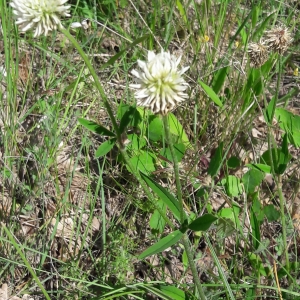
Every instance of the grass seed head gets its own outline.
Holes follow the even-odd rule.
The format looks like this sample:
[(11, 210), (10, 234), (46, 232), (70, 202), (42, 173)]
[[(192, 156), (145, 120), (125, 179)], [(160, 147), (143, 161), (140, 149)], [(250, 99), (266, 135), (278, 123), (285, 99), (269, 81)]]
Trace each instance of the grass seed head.
[(131, 84), (130, 87), (136, 89), (135, 96), (137, 100), (137, 105), (145, 107), (149, 109), (154, 113), (159, 113), (164, 115), (171, 111), (181, 102), (188, 98), (188, 96), (185, 92), (188, 86), (182, 75), (187, 71), (189, 67), (182, 68), (181, 70), (178, 70), (178, 66), (182, 57), (177, 58), (169, 53), (163, 51), (157, 55), (153, 51), (149, 51), (148, 53), (147, 62), (138, 60), (138, 65), (141, 70), (132, 70), (132, 74), (136, 77), (136, 84)]
[(257, 68), (261, 66), (268, 60), (268, 56), (269, 54), (267, 46), (263, 43), (250, 43), (248, 46), (248, 52), (250, 60), (251, 66), (255, 68)]
[(278, 53), (282, 54), (286, 51), (293, 40), (292, 36), (287, 27), (283, 26), (277, 26), (271, 30), (266, 32), (265, 38), (265, 42), (268, 47), (268, 49)]

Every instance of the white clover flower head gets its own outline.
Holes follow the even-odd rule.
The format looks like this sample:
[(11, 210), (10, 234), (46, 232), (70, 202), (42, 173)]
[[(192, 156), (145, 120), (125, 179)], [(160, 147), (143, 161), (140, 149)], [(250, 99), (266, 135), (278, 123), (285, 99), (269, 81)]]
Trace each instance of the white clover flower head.
[(286, 26), (276, 26), (271, 30), (266, 32), (266, 39), (265, 43), (266, 43), (269, 49), (282, 55), (288, 48), (291, 43), (293, 39), (290, 32)]
[(34, 37), (40, 36), (42, 34), (47, 35), (49, 31), (56, 30), (62, 27), (60, 19), (61, 16), (70, 16), (69, 11), (71, 5), (63, 5), (69, 0), (12, 0), (10, 4), (13, 9), (13, 13), (16, 18), (16, 24), (20, 25), (20, 29), (23, 33), (31, 29), (35, 29)]
[(250, 60), (251, 66), (254, 66), (252, 67), (257, 68), (263, 65), (268, 59), (269, 52), (268, 51), (268, 47), (263, 43), (265, 42), (261, 42), (257, 43), (250, 43), (248, 46), (248, 53)]
[(136, 78), (136, 84), (131, 84), (130, 87), (136, 89), (135, 96), (137, 100), (137, 105), (145, 107), (149, 109), (154, 113), (160, 113), (164, 115), (175, 108), (181, 102), (188, 98), (188, 96), (184, 91), (187, 89), (188, 85), (182, 76), (188, 69), (189, 67), (182, 68), (181, 70), (178, 70), (178, 66), (182, 57), (177, 58), (169, 53), (163, 51), (157, 55), (153, 51), (149, 51), (146, 63), (145, 61), (138, 60), (138, 65), (141, 70), (132, 70), (131, 72)]

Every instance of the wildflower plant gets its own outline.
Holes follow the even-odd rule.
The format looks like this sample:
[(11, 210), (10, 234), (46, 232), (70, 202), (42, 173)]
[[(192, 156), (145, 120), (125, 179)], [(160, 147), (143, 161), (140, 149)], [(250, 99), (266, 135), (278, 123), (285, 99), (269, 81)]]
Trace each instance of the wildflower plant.
[(185, 67), (180, 70), (178, 68), (181, 58), (182, 57), (177, 58), (168, 52), (163, 51), (157, 55), (153, 51), (149, 51), (148, 53), (147, 62), (138, 60), (138, 65), (141, 70), (132, 70), (132, 74), (137, 78), (137, 83), (129, 86), (136, 89), (135, 96), (137, 99), (137, 105), (150, 109), (154, 113), (159, 113), (164, 115), (171, 111), (180, 103), (187, 99), (189, 95), (184, 92), (189, 87), (182, 76), (190, 67)]
[(13, 0), (10, 4), (13, 9), (13, 13), (15, 16), (17, 25), (20, 25), (20, 29), (23, 33), (31, 29), (34, 30), (34, 38), (43, 34), (47, 36), (48, 32), (62, 28), (60, 17), (70, 17), (70, 5), (63, 5), (69, 0)]
[[(89, 59), (73, 36), (62, 26), (60, 18), (70, 16), (70, 5), (66, 5), (67, 0), (13, 0), (10, 4), (16, 17), (17, 23), (22, 31), (34, 30), (34, 36), (46, 35), (51, 31), (59, 29), (75, 47), (89, 70), (111, 122), (113, 126), (110, 130), (99, 124), (83, 119), (79, 119), (79, 123), (95, 133), (104, 137), (104, 141), (95, 153), (97, 157), (105, 156), (113, 147), (118, 147), (120, 161), (124, 162), (128, 170), (132, 173), (142, 192), (151, 204), (154, 212), (151, 219), (155, 221), (150, 227), (157, 230), (163, 236), (165, 232), (165, 225), (168, 225), (168, 234), (161, 238), (155, 243), (140, 254), (139, 260), (163, 251), (180, 241), (184, 247), (187, 264), (191, 269), (197, 290), (195, 299), (206, 299), (195, 263), (195, 258), (189, 237), (189, 231), (206, 231), (216, 221), (221, 219), (224, 215), (209, 211), (201, 216), (191, 213), (186, 204), (179, 172), (179, 153), (184, 155), (185, 149), (182, 145), (190, 144), (187, 136), (187, 144), (175, 135), (170, 129), (173, 122), (177, 128), (179, 136), (185, 130), (174, 123), (175, 117), (170, 112), (183, 102), (187, 100), (189, 96), (187, 90), (189, 86), (183, 76), (189, 67), (179, 67), (181, 59), (167, 51), (162, 51), (156, 55), (153, 51), (148, 51), (146, 60), (137, 60), (138, 68), (130, 72), (135, 78), (135, 83), (130, 84), (131, 88), (135, 89), (135, 97), (138, 105), (151, 110), (154, 114), (151, 124), (147, 120), (143, 120), (137, 108), (123, 103), (118, 107), (120, 112), (116, 118), (114, 113), (97, 74)], [(278, 27), (266, 33), (266, 38), (258, 43), (249, 43), (248, 52), (251, 65), (257, 68), (263, 65), (268, 59), (269, 54), (272, 50), (281, 54), (285, 51), (292, 40), (291, 36), (287, 29)], [(160, 185), (150, 174), (154, 173), (156, 165), (151, 169), (147, 159), (153, 160), (157, 164), (157, 157), (153, 155), (144, 137), (146, 131), (149, 142), (156, 142), (154, 152), (162, 143), (165, 151), (161, 156), (166, 153), (168, 162), (173, 165), (173, 170), (176, 186), (176, 193), (171, 192), (166, 188)], [(228, 197), (234, 196), (239, 197), (245, 194), (252, 196), (263, 180), (263, 171), (252, 169), (241, 179), (232, 175), (227, 176), (220, 184), (227, 188)], [(281, 148), (269, 151), (262, 157), (266, 163), (264, 169), (279, 176), (285, 169), (290, 159), (287, 148), (288, 142), (286, 135)], [(264, 79), (261, 70), (251, 70), (248, 82), (244, 87), (243, 94), (236, 97), (243, 99), (246, 107), (255, 92), (256, 97), (262, 94), (264, 84), (260, 84)], [(229, 67), (214, 73), (214, 88), (211, 88), (199, 80), (202, 90), (221, 108), (226, 99), (222, 102), (218, 96), (229, 75)], [(218, 181), (218, 175), (223, 168), (227, 155), (231, 152), (226, 152), (222, 141), (212, 157), (207, 170), (208, 175)], [(271, 128), (279, 93), (277, 89), (276, 96), (269, 107), (265, 118)], [(235, 299), (220, 264), (217, 264), (218, 271), (228, 292), (229, 298)], [(106, 248), (105, 200), (103, 196), (102, 206), (103, 216), (103, 244)], [(260, 235), (259, 228), (252, 228), (256, 251), (260, 245)], [(217, 263), (218, 258), (206, 233), (202, 233), (213, 256)], [(234, 169), (241, 163), (235, 156), (231, 158), (235, 158), (230, 164), (226, 162), (226, 167)], [(148, 122), (149, 127), (132, 133), (127, 129), (133, 124), (137, 128), (146, 128)], [(163, 128), (166, 133), (150, 137), (150, 133), (159, 131)], [(283, 197), (279, 195), (282, 216), (284, 216)], [(83, 23), (72, 23), (71, 28), (85, 27)], [(120, 53), (108, 61), (105, 66), (112, 64), (120, 55)], [(267, 165), (269, 152), (274, 159), (271, 166)], [(143, 37), (131, 43), (131, 47), (141, 43)], [(41, 284), (40, 288), (47, 299), (51, 299)], [(288, 241), (285, 234), (286, 229), (283, 224), (283, 240)], [(253, 214), (253, 224), (257, 224), (256, 214)], [(203, 185), (201, 193), (205, 194), (207, 187)], [(287, 270), (288, 269), (289, 257), (286, 249)], [(284, 158), (283, 163), (275, 157)], [(150, 125), (154, 128), (159, 130), (149, 130)], [(130, 153), (130, 146), (124, 140), (132, 145)], [(236, 219), (236, 211), (232, 210)], [(123, 112), (121, 105), (126, 107)], [(257, 178), (253, 184), (252, 178)], [(31, 275), (35, 278), (33, 269)], [(144, 170), (139, 166), (143, 164)]]

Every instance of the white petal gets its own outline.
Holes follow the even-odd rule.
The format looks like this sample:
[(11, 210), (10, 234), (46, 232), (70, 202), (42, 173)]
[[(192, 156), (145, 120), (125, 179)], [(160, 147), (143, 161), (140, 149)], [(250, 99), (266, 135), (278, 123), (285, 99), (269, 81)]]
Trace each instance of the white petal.
[(155, 53), (152, 51), (148, 51), (148, 61), (150, 61), (154, 59), (155, 57)]
[(70, 27), (73, 28), (78, 28), (82, 27), (82, 24), (78, 22), (75, 22), (71, 24)]

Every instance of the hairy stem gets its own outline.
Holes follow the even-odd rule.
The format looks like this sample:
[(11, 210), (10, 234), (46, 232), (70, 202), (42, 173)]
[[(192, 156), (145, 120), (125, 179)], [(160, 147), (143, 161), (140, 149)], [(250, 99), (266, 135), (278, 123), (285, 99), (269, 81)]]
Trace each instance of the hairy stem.
[[(268, 145), (270, 153), (272, 173), (274, 177), (275, 182), (278, 189), (278, 194), (280, 201), (280, 210), (282, 225), (282, 236), (285, 250), (286, 268), (288, 271), (290, 270), (289, 265), (290, 267), (288, 250), (287, 235), (286, 221), (285, 212), (285, 202), (284, 197), (282, 191), (282, 186), (281, 181), (282, 179), (280, 174), (277, 175), (275, 172), (275, 168), (272, 153), (273, 144), (276, 148), (276, 145), (272, 129), (271, 127), (274, 116), (279, 94), (280, 86), (282, 71), (282, 62), (280, 57), (278, 63), (278, 70), (277, 84), (275, 94), (275, 99), (273, 107), (270, 118), (271, 125), (270, 125), (268, 137)], [(277, 151), (274, 151), (275, 159), (275, 163), (278, 163)]]
[[(182, 226), (185, 221), (185, 215), (183, 205), (182, 190), (180, 181), (179, 166), (171, 136), (169, 126), (168, 117), (167, 115), (163, 117), (163, 121), (166, 139), (172, 157), (175, 176), (176, 185), (177, 193), (177, 198), (179, 202), (180, 210), (180, 219)], [(184, 233), (182, 240), (183, 245), (186, 252), (190, 267), (192, 272), (193, 278), (201, 300), (205, 300), (206, 299), (199, 277), (194, 260), (187, 233)]]

